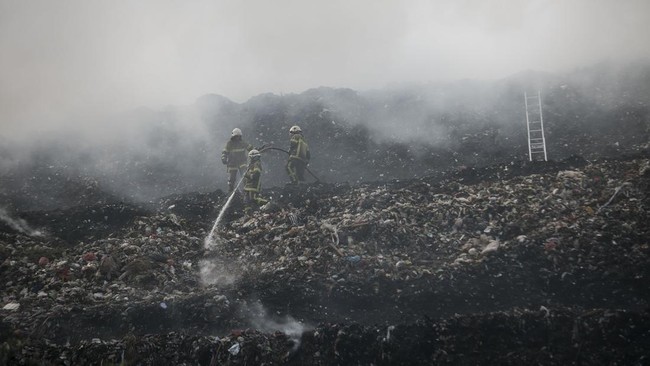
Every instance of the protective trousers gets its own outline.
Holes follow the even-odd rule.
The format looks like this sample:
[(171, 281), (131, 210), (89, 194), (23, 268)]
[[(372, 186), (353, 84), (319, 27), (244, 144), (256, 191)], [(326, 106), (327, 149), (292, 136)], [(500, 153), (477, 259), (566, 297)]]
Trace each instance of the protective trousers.
[(305, 181), (304, 174), (306, 167), (306, 163), (301, 160), (297, 159), (290, 159), (286, 166), (286, 170), (292, 183), (296, 183), (300, 182)]
[(246, 214), (250, 214), (254, 210), (261, 206), (265, 205), (268, 201), (260, 196), (258, 192), (252, 191), (245, 191), (245, 209), (244, 209)]
[(237, 179), (238, 173), (238, 171), (240, 175), (244, 175), (245, 169), (239, 168), (228, 168), (229, 174), (228, 186), (229, 188), (229, 193), (233, 191), (234, 190), (237, 183)]

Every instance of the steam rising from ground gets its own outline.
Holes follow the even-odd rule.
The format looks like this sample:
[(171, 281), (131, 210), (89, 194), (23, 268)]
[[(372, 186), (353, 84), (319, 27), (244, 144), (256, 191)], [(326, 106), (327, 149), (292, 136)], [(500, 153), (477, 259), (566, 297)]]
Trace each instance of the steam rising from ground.
[[(300, 322), (289, 315), (281, 316), (270, 314), (259, 301), (255, 301), (250, 304), (243, 300), (239, 309), (249, 321), (251, 327), (261, 332), (266, 332), (271, 333), (276, 331), (280, 331), (290, 337), (294, 342), (294, 350), (299, 347), (302, 333), (314, 327)], [(235, 266), (217, 258), (199, 260), (199, 271), (201, 283), (206, 286), (210, 285), (225, 286), (235, 283), (240, 278), (239, 268)]]
[(29, 236), (42, 236), (43, 234), (41, 231), (32, 229), (25, 220), (18, 218), (12, 218), (9, 214), (4, 208), (0, 207), (0, 220), (8, 225), (15, 230), (21, 233), (25, 234)]
[(276, 331), (280, 331), (290, 337), (294, 342), (293, 350), (295, 351), (300, 345), (300, 340), (303, 333), (314, 328), (313, 326), (301, 323), (289, 315), (281, 317), (273, 316), (270, 315), (260, 302), (255, 302), (243, 309), (248, 312), (250, 321), (253, 328), (263, 332), (271, 333)]
[(217, 258), (208, 258), (206, 259), (200, 260), (198, 264), (201, 283), (206, 286), (211, 285), (223, 286), (232, 284), (236, 282), (240, 276), (238, 267), (237, 266)]

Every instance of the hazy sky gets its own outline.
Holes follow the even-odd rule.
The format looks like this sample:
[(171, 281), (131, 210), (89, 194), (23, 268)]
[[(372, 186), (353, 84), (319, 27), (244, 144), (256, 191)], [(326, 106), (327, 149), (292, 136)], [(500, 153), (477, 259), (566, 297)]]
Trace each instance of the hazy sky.
[(317, 86), (346, 87), (361, 90), (381, 87), (391, 83), (429, 81), (465, 78), (499, 78), (527, 69), (559, 71), (604, 60), (627, 60), (650, 56), (650, 0), (407, 0), (316, 0), (203, 1), (87, 0), (0, 0), (0, 135), (58, 127), (61, 123), (139, 106), (158, 108), (165, 105), (189, 104), (205, 93), (218, 93), (240, 103), (259, 93), (298, 93)]

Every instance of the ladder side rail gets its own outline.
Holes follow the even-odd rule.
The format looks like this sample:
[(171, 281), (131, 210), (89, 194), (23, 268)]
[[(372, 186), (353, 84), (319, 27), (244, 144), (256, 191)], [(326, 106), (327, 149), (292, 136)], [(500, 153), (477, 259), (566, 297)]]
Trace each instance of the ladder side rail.
[(531, 139), (530, 132), (530, 125), (528, 113), (529, 113), (528, 108), (528, 99), (527, 94), (528, 93), (524, 92), (524, 97), (526, 113), (526, 117), (527, 135), (528, 146), (529, 156), (529, 161), (533, 161), (532, 155), (530, 137)]
[(544, 152), (544, 160), (548, 162), (547, 157), (546, 145), (544, 129), (543, 122), (542, 108), (541, 91), (538, 91), (539, 114), (540, 118), (540, 127), (542, 135), (542, 140)]

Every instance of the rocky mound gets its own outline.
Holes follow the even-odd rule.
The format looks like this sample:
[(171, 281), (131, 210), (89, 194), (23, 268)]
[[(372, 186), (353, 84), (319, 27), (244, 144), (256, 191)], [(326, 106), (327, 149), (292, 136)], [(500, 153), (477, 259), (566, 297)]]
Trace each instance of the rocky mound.
[(0, 360), (10, 364), (325, 364), (424, 364), (439, 363), (572, 364), (644, 364), (650, 342), (649, 231), (650, 159), (639, 157), (595, 162), (573, 159), (558, 163), (518, 163), (455, 170), (416, 180), (367, 184), (358, 186), (317, 184), (266, 191), (274, 203), (246, 217), (237, 199), (211, 242), (205, 240), (226, 197), (219, 193), (168, 196), (153, 208), (122, 204), (77, 207), (64, 211), (31, 212), (20, 216), (46, 235), (32, 237), (3, 226), (0, 241), (2, 315)]

